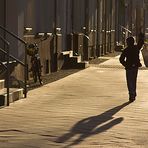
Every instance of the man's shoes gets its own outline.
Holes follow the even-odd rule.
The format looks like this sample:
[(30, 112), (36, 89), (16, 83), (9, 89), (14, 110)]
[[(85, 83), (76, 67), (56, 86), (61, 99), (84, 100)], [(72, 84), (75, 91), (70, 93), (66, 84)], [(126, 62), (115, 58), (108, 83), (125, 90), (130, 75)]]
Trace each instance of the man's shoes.
[(129, 102), (134, 102), (135, 101), (135, 97), (130, 97), (129, 100)]

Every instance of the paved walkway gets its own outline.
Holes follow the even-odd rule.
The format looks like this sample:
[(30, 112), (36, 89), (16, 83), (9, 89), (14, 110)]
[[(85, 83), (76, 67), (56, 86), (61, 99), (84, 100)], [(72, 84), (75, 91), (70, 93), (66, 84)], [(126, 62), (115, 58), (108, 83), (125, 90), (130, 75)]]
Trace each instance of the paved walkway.
[[(148, 71), (144, 69), (139, 70), (137, 100), (129, 105), (128, 101), (128, 97), (125, 79), (125, 72), (118, 62), (118, 57), (112, 58), (98, 66), (92, 66), (86, 69), (44, 86), (30, 91), (27, 98), (16, 102), (5, 108), (0, 109), (0, 114), (1, 118), (0, 123), (0, 148), (78, 148), (148, 148)], [(115, 65), (108, 68), (108, 65)]]

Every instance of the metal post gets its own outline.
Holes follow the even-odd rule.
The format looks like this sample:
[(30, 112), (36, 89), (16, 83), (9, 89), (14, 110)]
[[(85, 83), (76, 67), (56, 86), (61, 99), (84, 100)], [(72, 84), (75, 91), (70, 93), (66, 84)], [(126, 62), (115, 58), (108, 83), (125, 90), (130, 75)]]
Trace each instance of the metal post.
[(96, 36), (97, 34), (96, 39), (97, 43), (96, 44), (96, 53), (97, 57), (100, 57), (101, 54), (99, 44), (100, 35), (99, 37), (100, 33), (100, 2), (101, 1), (97, 0), (97, 32)]
[(25, 56), (24, 63), (25, 63), (24, 70), (24, 81), (25, 85), (24, 90), (24, 96), (26, 99), (27, 95), (27, 77), (28, 73), (27, 62), (27, 44), (25, 44)]
[(106, 48), (107, 44), (106, 39), (107, 38), (106, 34), (107, 28), (107, 0), (105, 0), (104, 2), (103, 0), (103, 5), (104, 9), (103, 7), (104, 11), (103, 9), (104, 13), (104, 39), (103, 37), (104, 43), (104, 50), (103, 54), (106, 54), (107, 50), (107, 46)]
[[(83, 29), (84, 29), (84, 34), (87, 36), (89, 36), (89, 1), (87, 0), (85, 2), (85, 25)], [(90, 55), (89, 54), (88, 49), (89, 51), (88, 44), (89, 46), (88, 40), (85, 36), (83, 42), (83, 44), (84, 48), (83, 46), (83, 51), (84, 57), (83, 55), (83, 60), (88, 60)]]
[(9, 79), (10, 81), (9, 77), (10, 75), (10, 71), (9, 58), (9, 53), (10, 55), (9, 50), (9, 45), (7, 45), (7, 106), (9, 106), (9, 96), (10, 88), (10, 84)]
[(58, 64), (57, 53), (58, 55), (57, 50), (57, 11), (58, 1), (57, 0), (53, 0), (55, 1), (54, 4), (54, 54), (53, 52), (54, 56), (54, 64), (53, 62), (54, 66), (54, 72), (57, 71), (58, 67)]

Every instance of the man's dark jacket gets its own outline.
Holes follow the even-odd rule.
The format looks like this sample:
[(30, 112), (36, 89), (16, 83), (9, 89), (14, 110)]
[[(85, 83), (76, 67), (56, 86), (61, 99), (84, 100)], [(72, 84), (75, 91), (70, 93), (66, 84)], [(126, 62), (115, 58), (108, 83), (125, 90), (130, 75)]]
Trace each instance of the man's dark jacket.
[(140, 62), (139, 54), (140, 50), (142, 47), (144, 43), (144, 42), (143, 40), (139, 40), (137, 45), (129, 46), (124, 49), (119, 59), (120, 63), (125, 67), (125, 69), (137, 68), (142, 66)]

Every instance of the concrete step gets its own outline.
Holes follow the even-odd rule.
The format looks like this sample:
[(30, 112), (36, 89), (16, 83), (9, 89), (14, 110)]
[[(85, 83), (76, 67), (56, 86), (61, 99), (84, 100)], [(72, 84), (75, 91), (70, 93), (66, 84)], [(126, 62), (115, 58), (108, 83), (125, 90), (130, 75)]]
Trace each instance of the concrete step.
[(81, 61), (81, 56), (73, 56), (69, 58), (68, 61), (70, 63), (80, 63)]
[[(0, 79), (4, 79), (6, 75), (7, 69), (6, 70), (7, 64), (7, 62), (0, 62), (3, 64), (0, 64)], [(10, 66), (9, 64), (10, 67), (9, 71), (10, 71), (11, 74), (13, 72), (15, 67), (17, 64), (17, 63), (14, 59), (13, 61), (9, 61)]]
[(82, 61), (78, 63), (73, 67), (76, 69), (84, 69), (89, 67), (89, 62), (87, 61)]
[(4, 80), (0, 80), (0, 90), (4, 88), (4, 85), (5, 81)]
[[(14, 61), (9, 61), (9, 64), (16, 64), (17, 63), (16, 60), (12, 60)], [(7, 65), (7, 62), (5, 61), (1, 63), (3, 63), (3, 65)]]
[[(23, 89), (14, 88), (10, 88), (9, 99), (9, 103), (11, 103), (18, 100), (23, 98)], [(2, 89), (0, 91), (0, 106), (7, 106), (7, 92), (6, 94), (7, 90), (6, 88)]]
[(63, 51), (62, 53), (64, 57), (64, 64), (62, 68), (63, 69), (83, 69), (88, 67), (89, 66), (89, 62), (85, 61), (82, 61), (82, 59), (81, 55), (73, 55), (73, 51)]
[(74, 56), (70, 58), (75, 58), (77, 61), (77, 63), (80, 63), (82, 60), (81, 55), (78, 56)]
[(81, 61), (83, 62), (74, 63), (70, 63), (66, 65), (64, 65), (63, 69), (84, 69), (88, 67), (89, 67), (89, 62), (87, 61)]
[(75, 60), (77, 62), (81, 62), (81, 55), (75, 55), (74, 56), (73, 51), (63, 51), (62, 54), (64, 57), (65, 62), (67, 60)]
[(74, 56), (73, 55), (73, 51), (71, 50), (69, 51), (65, 51), (61, 52), (63, 56), (68, 55), (70, 57)]

